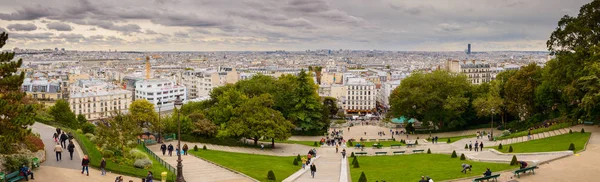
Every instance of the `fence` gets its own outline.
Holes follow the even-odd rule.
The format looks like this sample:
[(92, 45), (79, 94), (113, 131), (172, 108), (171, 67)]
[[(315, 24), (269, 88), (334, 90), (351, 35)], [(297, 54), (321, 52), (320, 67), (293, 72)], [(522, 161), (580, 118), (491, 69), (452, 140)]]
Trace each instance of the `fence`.
[(172, 180), (174, 180), (174, 174), (176, 174), (176, 168), (175, 168), (162, 159), (158, 156), (152, 151), (143, 143), (142, 145), (143, 145), (144, 150), (148, 153), (154, 158), (162, 165), (166, 167), (171, 173), (170, 177), (171, 175)]

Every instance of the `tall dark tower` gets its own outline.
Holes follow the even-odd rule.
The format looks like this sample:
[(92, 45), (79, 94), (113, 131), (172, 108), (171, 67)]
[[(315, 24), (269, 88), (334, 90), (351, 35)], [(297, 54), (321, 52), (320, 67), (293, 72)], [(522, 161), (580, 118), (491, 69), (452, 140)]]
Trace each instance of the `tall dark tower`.
[(471, 44), (468, 44), (467, 53), (467, 54), (471, 54)]

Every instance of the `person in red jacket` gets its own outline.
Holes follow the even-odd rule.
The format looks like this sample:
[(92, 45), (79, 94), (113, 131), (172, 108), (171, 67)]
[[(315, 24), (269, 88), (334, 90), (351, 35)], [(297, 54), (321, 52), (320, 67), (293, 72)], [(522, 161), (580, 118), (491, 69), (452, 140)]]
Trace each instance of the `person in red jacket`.
[(89, 175), (89, 168), (88, 168), (90, 161), (87, 155), (84, 155), (83, 159), (82, 160), (82, 170), (81, 174), (85, 173), (84, 172), (84, 170), (87, 174), (88, 177)]

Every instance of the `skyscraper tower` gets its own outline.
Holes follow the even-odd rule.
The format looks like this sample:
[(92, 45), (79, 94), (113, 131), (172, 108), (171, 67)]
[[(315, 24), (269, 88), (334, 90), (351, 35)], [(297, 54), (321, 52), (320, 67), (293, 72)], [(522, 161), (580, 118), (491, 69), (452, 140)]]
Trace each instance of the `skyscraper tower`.
[(467, 53), (467, 54), (471, 54), (471, 44), (468, 44)]
[(151, 64), (150, 66), (149, 56), (146, 56), (146, 60), (145, 65), (146, 63), (145, 67), (146, 65), (146, 79), (149, 80), (150, 78)]

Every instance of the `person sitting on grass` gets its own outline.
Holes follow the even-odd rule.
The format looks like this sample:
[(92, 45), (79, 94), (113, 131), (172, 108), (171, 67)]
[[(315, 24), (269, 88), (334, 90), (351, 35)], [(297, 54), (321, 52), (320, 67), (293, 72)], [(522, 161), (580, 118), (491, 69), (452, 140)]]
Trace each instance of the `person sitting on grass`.
[(422, 179), (418, 181), (420, 182), (428, 182), (428, 179), (427, 181), (423, 175), (421, 178)]
[(520, 165), (520, 169), (523, 169), (527, 167), (528, 165), (528, 163), (524, 161), (519, 161)]
[(487, 177), (492, 175), (492, 173), (490, 169), (488, 167), (487, 170), (483, 173), (484, 177)]
[(471, 165), (464, 163), (462, 164), (462, 168), (463, 168), (461, 172), (465, 173), (466, 175), (467, 169), (470, 171), (472, 170), (472, 165)]

